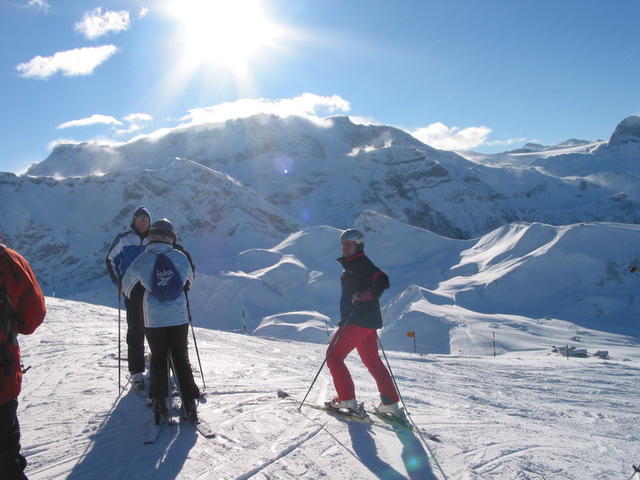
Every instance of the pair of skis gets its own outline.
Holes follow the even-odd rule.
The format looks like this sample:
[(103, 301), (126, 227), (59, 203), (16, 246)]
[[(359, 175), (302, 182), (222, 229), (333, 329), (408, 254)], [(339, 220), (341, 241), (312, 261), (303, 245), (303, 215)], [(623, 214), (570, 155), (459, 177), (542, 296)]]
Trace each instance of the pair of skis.
[[(405, 418), (407, 417), (402, 418), (379, 412), (375, 408), (372, 410), (365, 410), (364, 404), (360, 404), (360, 409), (356, 411), (344, 409), (338, 409), (332, 406), (329, 401), (322, 405), (306, 403), (304, 405), (311, 408), (333, 414), (355, 421), (384, 428), (392, 431), (397, 428), (401, 428), (416, 432), (416, 428)], [(278, 390), (277, 394), (279, 398), (288, 398), (300, 405), (301, 402), (288, 393), (282, 390)], [(422, 429), (418, 432), (425, 436), (430, 440), (436, 442), (441, 442), (440, 438), (436, 435), (426, 432)]]
[[(177, 411), (184, 423), (191, 424), (206, 439), (214, 438), (216, 434), (210, 424), (201, 418), (190, 419), (184, 407), (184, 401), (175, 371), (172, 355), (169, 354), (168, 362), (169, 371), (173, 373), (174, 385), (169, 379), (169, 391), (173, 390), (169, 397), (169, 405), (166, 414), (159, 416), (155, 410), (151, 423), (148, 424), (145, 430), (143, 444), (153, 444), (158, 438), (166, 425), (177, 425), (178, 423), (174, 418), (173, 412)], [(174, 402), (176, 394), (180, 397), (180, 406), (178, 409)], [(145, 397), (143, 390), (133, 388), (139, 396)]]
[(155, 415), (151, 422), (147, 426), (144, 436), (144, 444), (151, 444), (156, 441), (165, 427), (170, 426), (178, 425), (179, 422), (174, 417), (174, 412), (178, 414), (181, 423), (191, 425), (205, 438), (210, 439), (216, 437), (216, 433), (208, 422), (200, 418), (192, 420), (187, 417), (182, 406), (178, 407), (173, 404), (173, 400), (171, 395), (170, 400), (170, 405), (166, 415), (161, 417), (159, 423), (156, 423)]
[[(155, 423), (155, 419), (148, 425), (144, 435), (144, 444), (153, 444), (158, 438), (165, 427), (178, 425), (179, 422), (175, 420), (174, 416), (169, 412), (160, 419), (160, 423)], [(191, 420), (182, 415), (181, 416), (182, 424), (191, 424), (203, 437), (208, 439), (215, 438), (216, 434), (210, 424), (202, 419)]]

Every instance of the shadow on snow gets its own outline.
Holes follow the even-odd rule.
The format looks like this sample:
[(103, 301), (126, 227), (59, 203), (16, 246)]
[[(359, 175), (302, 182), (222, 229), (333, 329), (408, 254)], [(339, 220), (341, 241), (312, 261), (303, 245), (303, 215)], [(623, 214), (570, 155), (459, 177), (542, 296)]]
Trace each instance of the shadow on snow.
[(97, 432), (92, 435), (92, 442), (69, 474), (68, 479), (96, 480), (117, 479), (133, 479), (137, 480), (148, 479), (160, 480), (177, 478), (189, 454), (190, 449), (196, 444), (197, 432), (192, 426), (182, 424), (165, 426), (154, 444), (147, 445), (143, 444), (145, 430), (152, 420), (152, 410), (146, 406), (137, 394), (129, 390), (117, 402)]
[(372, 434), (372, 426), (363, 423), (342, 419), (348, 426), (354, 451), (363, 464), (380, 480), (398, 480), (408, 478), (412, 480), (437, 480), (430, 466), (429, 457), (421, 443), (414, 433), (404, 428), (393, 429), (402, 445), (402, 457), (408, 476), (403, 475), (379, 457), (376, 444)]

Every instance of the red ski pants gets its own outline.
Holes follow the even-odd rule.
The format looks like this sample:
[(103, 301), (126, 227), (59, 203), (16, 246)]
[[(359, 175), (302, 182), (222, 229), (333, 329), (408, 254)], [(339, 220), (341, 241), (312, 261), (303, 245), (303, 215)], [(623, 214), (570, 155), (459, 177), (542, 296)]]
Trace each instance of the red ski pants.
[(399, 402), (399, 398), (392, 379), (387, 369), (379, 357), (378, 350), (377, 334), (375, 329), (366, 328), (354, 325), (349, 325), (342, 327), (334, 335), (327, 349), (327, 364), (332, 376), (335, 387), (340, 401), (355, 399), (355, 388), (350, 374), (344, 362), (345, 359), (352, 350), (356, 348), (363, 363), (374, 378), (383, 403), (388, 404)]

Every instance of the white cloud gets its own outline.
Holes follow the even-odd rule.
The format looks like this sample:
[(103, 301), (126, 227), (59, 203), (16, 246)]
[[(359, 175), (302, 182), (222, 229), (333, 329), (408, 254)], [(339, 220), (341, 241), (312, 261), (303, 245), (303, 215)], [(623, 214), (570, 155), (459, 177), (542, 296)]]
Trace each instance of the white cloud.
[(411, 132), (414, 137), (423, 142), (435, 148), (446, 150), (467, 150), (486, 144), (488, 135), (493, 131), (486, 126), (469, 127), (462, 129), (458, 127), (449, 127), (440, 122), (437, 122)]
[(302, 116), (315, 121), (320, 121), (320, 115), (338, 112), (346, 112), (350, 110), (350, 103), (337, 95), (329, 96), (322, 96), (309, 93), (305, 93), (297, 97), (273, 100), (269, 99), (242, 99), (232, 102), (228, 102), (208, 107), (191, 109), (188, 114), (179, 120), (189, 125), (195, 124), (221, 122), (234, 118), (244, 118), (259, 113), (273, 114), (284, 117), (292, 115)]
[(118, 51), (117, 47), (113, 45), (106, 45), (98, 47), (87, 47), (55, 53), (52, 57), (48, 57), (36, 56), (28, 62), (17, 65), (16, 68), (22, 77), (46, 79), (60, 71), (65, 76), (71, 76), (88, 75), (92, 74), (94, 69), (101, 64)]
[(132, 113), (122, 118), (122, 120), (126, 121), (127, 122), (148, 122), (153, 120), (153, 117), (151, 115), (144, 113)]
[(35, 8), (40, 9), (46, 12), (50, 7), (50, 4), (45, 0), (28, 0), (27, 6)]
[(485, 145), (488, 146), (507, 146), (526, 142), (530, 141), (534, 141), (527, 138), (512, 138), (514, 139), (499, 140), (495, 140), (486, 142)]
[(140, 9), (138, 14), (138, 18), (144, 18), (148, 13), (150, 8), (144, 7)]
[(81, 21), (77, 22), (74, 27), (76, 31), (80, 32), (87, 38), (92, 40), (100, 37), (110, 32), (115, 32), (124, 31), (128, 29), (130, 25), (130, 17), (128, 11), (105, 11), (103, 14), (101, 6), (85, 13)]
[(80, 119), (65, 122), (57, 126), (58, 129), (61, 129), (75, 127), (82, 127), (98, 124), (119, 125), (123, 124), (115, 118), (111, 116), (96, 114), (92, 115), (92, 116)]
[(132, 113), (122, 118), (122, 120), (128, 123), (127, 127), (122, 129), (118, 129), (114, 132), (118, 135), (123, 135), (136, 132), (144, 128), (143, 123), (149, 122), (153, 120), (153, 118), (151, 115), (144, 113)]
[[(62, 129), (74, 127), (83, 127), (100, 124), (112, 126), (112, 130), (118, 135), (122, 135), (136, 132), (143, 129), (145, 123), (153, 121), (153, 117), (145, 113), (131, 113), (119, 120), (112, 116), (99, 114), (94, 114), (88, 117), (65, 122), (57, 126), (58, 129)], [(124, 128), (115, 128), (122, 126)]]
[(142, 130), (143, 126), (142, 125), (133, 123), (126, 128), (120, 129), (116, 129), (115, 131), (116, 135), (124, 135), (134, 133), (138, 131)]

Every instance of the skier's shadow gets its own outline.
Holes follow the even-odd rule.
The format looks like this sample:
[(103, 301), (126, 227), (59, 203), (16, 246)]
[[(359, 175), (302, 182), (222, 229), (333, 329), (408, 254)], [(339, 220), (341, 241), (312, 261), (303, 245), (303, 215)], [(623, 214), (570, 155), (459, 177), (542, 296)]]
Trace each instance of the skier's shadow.
[(130, 391), (123, 395), (109, 414), (106, 420), (95, 433), (91, 434), (91, 441), (81, 458), (69, 474), (68, 479), (96, 480), (113, 479), (172, 479), (178, 477), (191, 449), (196, 444), (197, 432), (191, 425), (182, 424), (165, 426), (154, 444), (147, 445), (143, 444), (145, 427), (152, 421), (152, 410), (144, 406), (138, 395)]
[(434, 475), (430, 464), (429, 457), (422, 444), (415, 433), (406, 428), (396, 426), (393, 429), (403, 446), (402, 456), (408, 475), (411, 480), (437, 480), (437, 477)]
[(412, 480), (437, 480), (437, 477), (433, 474), (428, 455), (420, 441), (412, 431), (402, 427), (394, 427), (393, 429), (401, 443), (403, 447), (401, 455), (408, 475), (407, 478), (378, 456), (377, 447), (371, 433), (373, 428), (365, 423), (358, 423), (354, 421), (342, 418), (336, 414), (336, 417), (348, 425), (354, 451), (363, 464), (375, 475), (380, 479), (389, 480), (403, 479), (408, 478)]
[(352, 446), (356, 455), (367, 468), (376, 476), (380, 479), (389, 480), (396, 480), (405, 479), (405, 477), (379, 457), (376, 444), (371, 434), (371, 425), (350, 420), (342, 419), (348, 425), (349, 433), (351, 437)]

